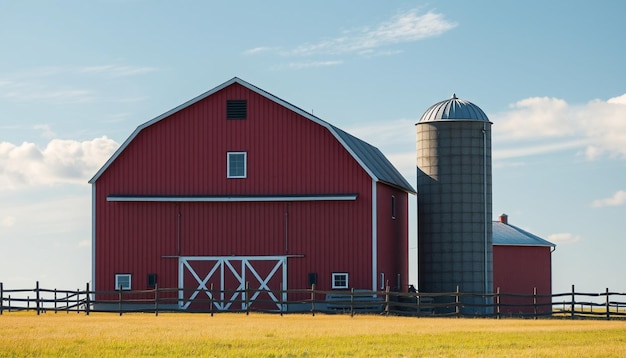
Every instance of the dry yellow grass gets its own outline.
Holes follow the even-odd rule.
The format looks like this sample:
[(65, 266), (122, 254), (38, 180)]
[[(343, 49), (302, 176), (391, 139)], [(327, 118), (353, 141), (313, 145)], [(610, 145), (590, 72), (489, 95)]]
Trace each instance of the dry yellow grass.
[(93, 314), (89, 316), (73, 313), (47, 313), (37, 317), (34, 313), (6, 313), (0, 317), (0, 357), (55, 356), (139, 357), (143, 356), (268, 357), (368, 356), (375, 357), (474, 356), (555, 357), (626, 357), (626, 321), (517, 320), (389, 317), (370, 315), (358, 315), (352, 318), (346, 315), (311, 315), (225, 314), (210, 315), (198, 314), (162, 314), (157, 317), (147, 314), (127, 314), (121, 317), (115, 314)]

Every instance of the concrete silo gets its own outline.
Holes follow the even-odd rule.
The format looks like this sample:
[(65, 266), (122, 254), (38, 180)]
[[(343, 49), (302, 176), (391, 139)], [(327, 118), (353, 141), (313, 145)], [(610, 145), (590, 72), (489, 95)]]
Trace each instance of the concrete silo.
[[(458, 286), (461, 292), (482, 294), (493, 292), (493, 262), (491, 217), (492, 211), (491, 123), (483, 111), (473, 103), (460, 99), (453, 95), (450, 99), (434, 104), (422, 116), (416, 125), (417, 135), (418, 242), (418, 284), (420, 292), (431, 293), (454, 292)], [(493, 311), (490, 307), (465, 307), (461, 311), (466, 314), (485, 314)], [(490, 304), (491, 300), (475, 297), (464, 297), (461, 301), (465, 305), (478, 304)], [(435, 298), (438, 303), (449, 302), (454, 299), (448, 297)]]

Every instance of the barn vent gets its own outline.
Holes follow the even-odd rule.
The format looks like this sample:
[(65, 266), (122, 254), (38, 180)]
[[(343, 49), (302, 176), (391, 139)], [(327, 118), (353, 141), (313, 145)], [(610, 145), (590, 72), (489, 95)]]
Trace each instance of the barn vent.
[(227, 119), (246, 119), (247, 115), (247, 100), (227, 100)]
[(499, 220), (501, 223), (508, 224), (508, 215), (503, 213), (499, 216)]

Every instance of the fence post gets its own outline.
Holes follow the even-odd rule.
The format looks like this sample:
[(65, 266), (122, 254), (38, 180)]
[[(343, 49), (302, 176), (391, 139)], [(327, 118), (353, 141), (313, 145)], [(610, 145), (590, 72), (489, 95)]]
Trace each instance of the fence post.
[(154, 297), (155, 305), (154, 303), (155, 316), (158, 316), (158, 308), (159, 310), (158, 303), (159, 299), (158, 292), (158, 283), (155, 282), (154, 289)]
[(313, 318), (315, 315), (315, 284), (314, 282), (311, 286), (311, 311)]
[(249, 315), (249, 310), (250, 312), (249, 305), (249, 283), (250, 282), (246, 281), (245, 288), (245, 301), (246, 311), (246, 315)]
[(459, 285), (456, 286), (455, 301), (455, 312), (458, 319), (460, 316), (460, 289)]
[[(415, 293), (416, 307), (416, 311), (417, 309), (416, 316), (419, 317), (420, 317), (421, 309), (421, 298), (418, 292)], [(412, 295), (412, 293), (409, 294)]]
[(283, 314), (284, 305), (283, 290), (283, 284), (281, 281), (280, 286), (280, 301), (279, 299), (280, 307), (280, 315), (282, 318)]
[(386, 287), (385, 303), (386, 301), (385, 308), (385, 313), (387, 317), (389, 314), (389, 296), (390, 288), (388, 284)]
[(609, 294), (609, 290), (610, 289), (606, 288), (606, 319), (609, 320), (610, 320), (610, 307)]
[(501, 318), (500, 301), (500, 287), (497, 287), (496, 292), (496, 313), (497, 319), (499, 319)]
[(119, 291), (118, 298), (119, 296), (118, 307), (119, 315), (122, 316), (122, 286), (120, 283), (119, 287)]
[(90, 313), (90, 286), (88, 281), (86, 284), (86, 301), (85, 312), (88, 317)]
[(535, 286), (533, 289), (533, 301), (534, 315), (534, 319), (537, 319), (538, 310), (537, 307), (537, 289)]
[(57, 294), (57, 290), (55, 287), (54, 292), (54, 312), (56, 315), (58, 311)]
[(80, 312), (80, 289), (77, 289), (76, 292), (76, 311), (78, 315)]
[(575, 315), (575, 285), (572, 284), (571, 289), (571, 319), (574, 319)]
[(3, 291), (3, 284), (4, 283), (0, 282), (0, 315), (4, 314), (3, 313), (4, 304)]
[(214, 307), (213, 309), (214, 303), (214, 295), (213, 293), (214, 285), (215, 284), (211, 283), (210, 288), (210, 316), (213, 317), (214, 313)]
[(352, 318), (354, 315), (354, 288), (351, 288), (350, 303), (350, 314)]
[(36, 281), (35, 294), (36, 294), (35, 299), (35, 300), (36, 308), (35, 306), (37, 316), (38, 315), (40, 315), (40, 296), (39, 285), (39, 281)]

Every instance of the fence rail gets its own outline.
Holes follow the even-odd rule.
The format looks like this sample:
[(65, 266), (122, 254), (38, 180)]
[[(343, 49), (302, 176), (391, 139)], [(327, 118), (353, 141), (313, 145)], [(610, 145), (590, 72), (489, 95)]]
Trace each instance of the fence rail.
[[(347, 290), (322, 291), (314, 288), (283, 290), (261, 290), (249, 289), (224, 291), (209, 289), (156, 288), (147, 290), (91, 291), (88, 283), (84, 289), (62, 290), (41, 288), (37, 281), (34, 289), (7, 289), (0, 281), (0, 316), (5, 312), (34, 311), (38, 314), (45, 312), (72, 312), (89, 314), (93, 312), (115, 312), (120, 314), (132, 312), (146, 312), (151, 313), (193, 311), (213, 314), (224, 310), (231, 312), (270, 312), (283, 314), (295, 312), (308, 312), (313, 315), (319, 312), (347, 313), (352, 314), (365, 312), (393, 315), (418, 316), (495, 317), (524, 317), (528, 318), (551, 317), (570, 319), (626, 319), (626, 293), (615, 292), (608, 289), (599, 293), (576, 292), (573, 284), (571, 292), (546, 295), (535, 292), (527, 295), (496, 292), (485, 295), (457, 291), (444, 293), (420, 293), (392, 292), (388, 287), (385, 291)], [(182, 301), (194, 294), (194, 306), (189, 309), (183, 308)]]

